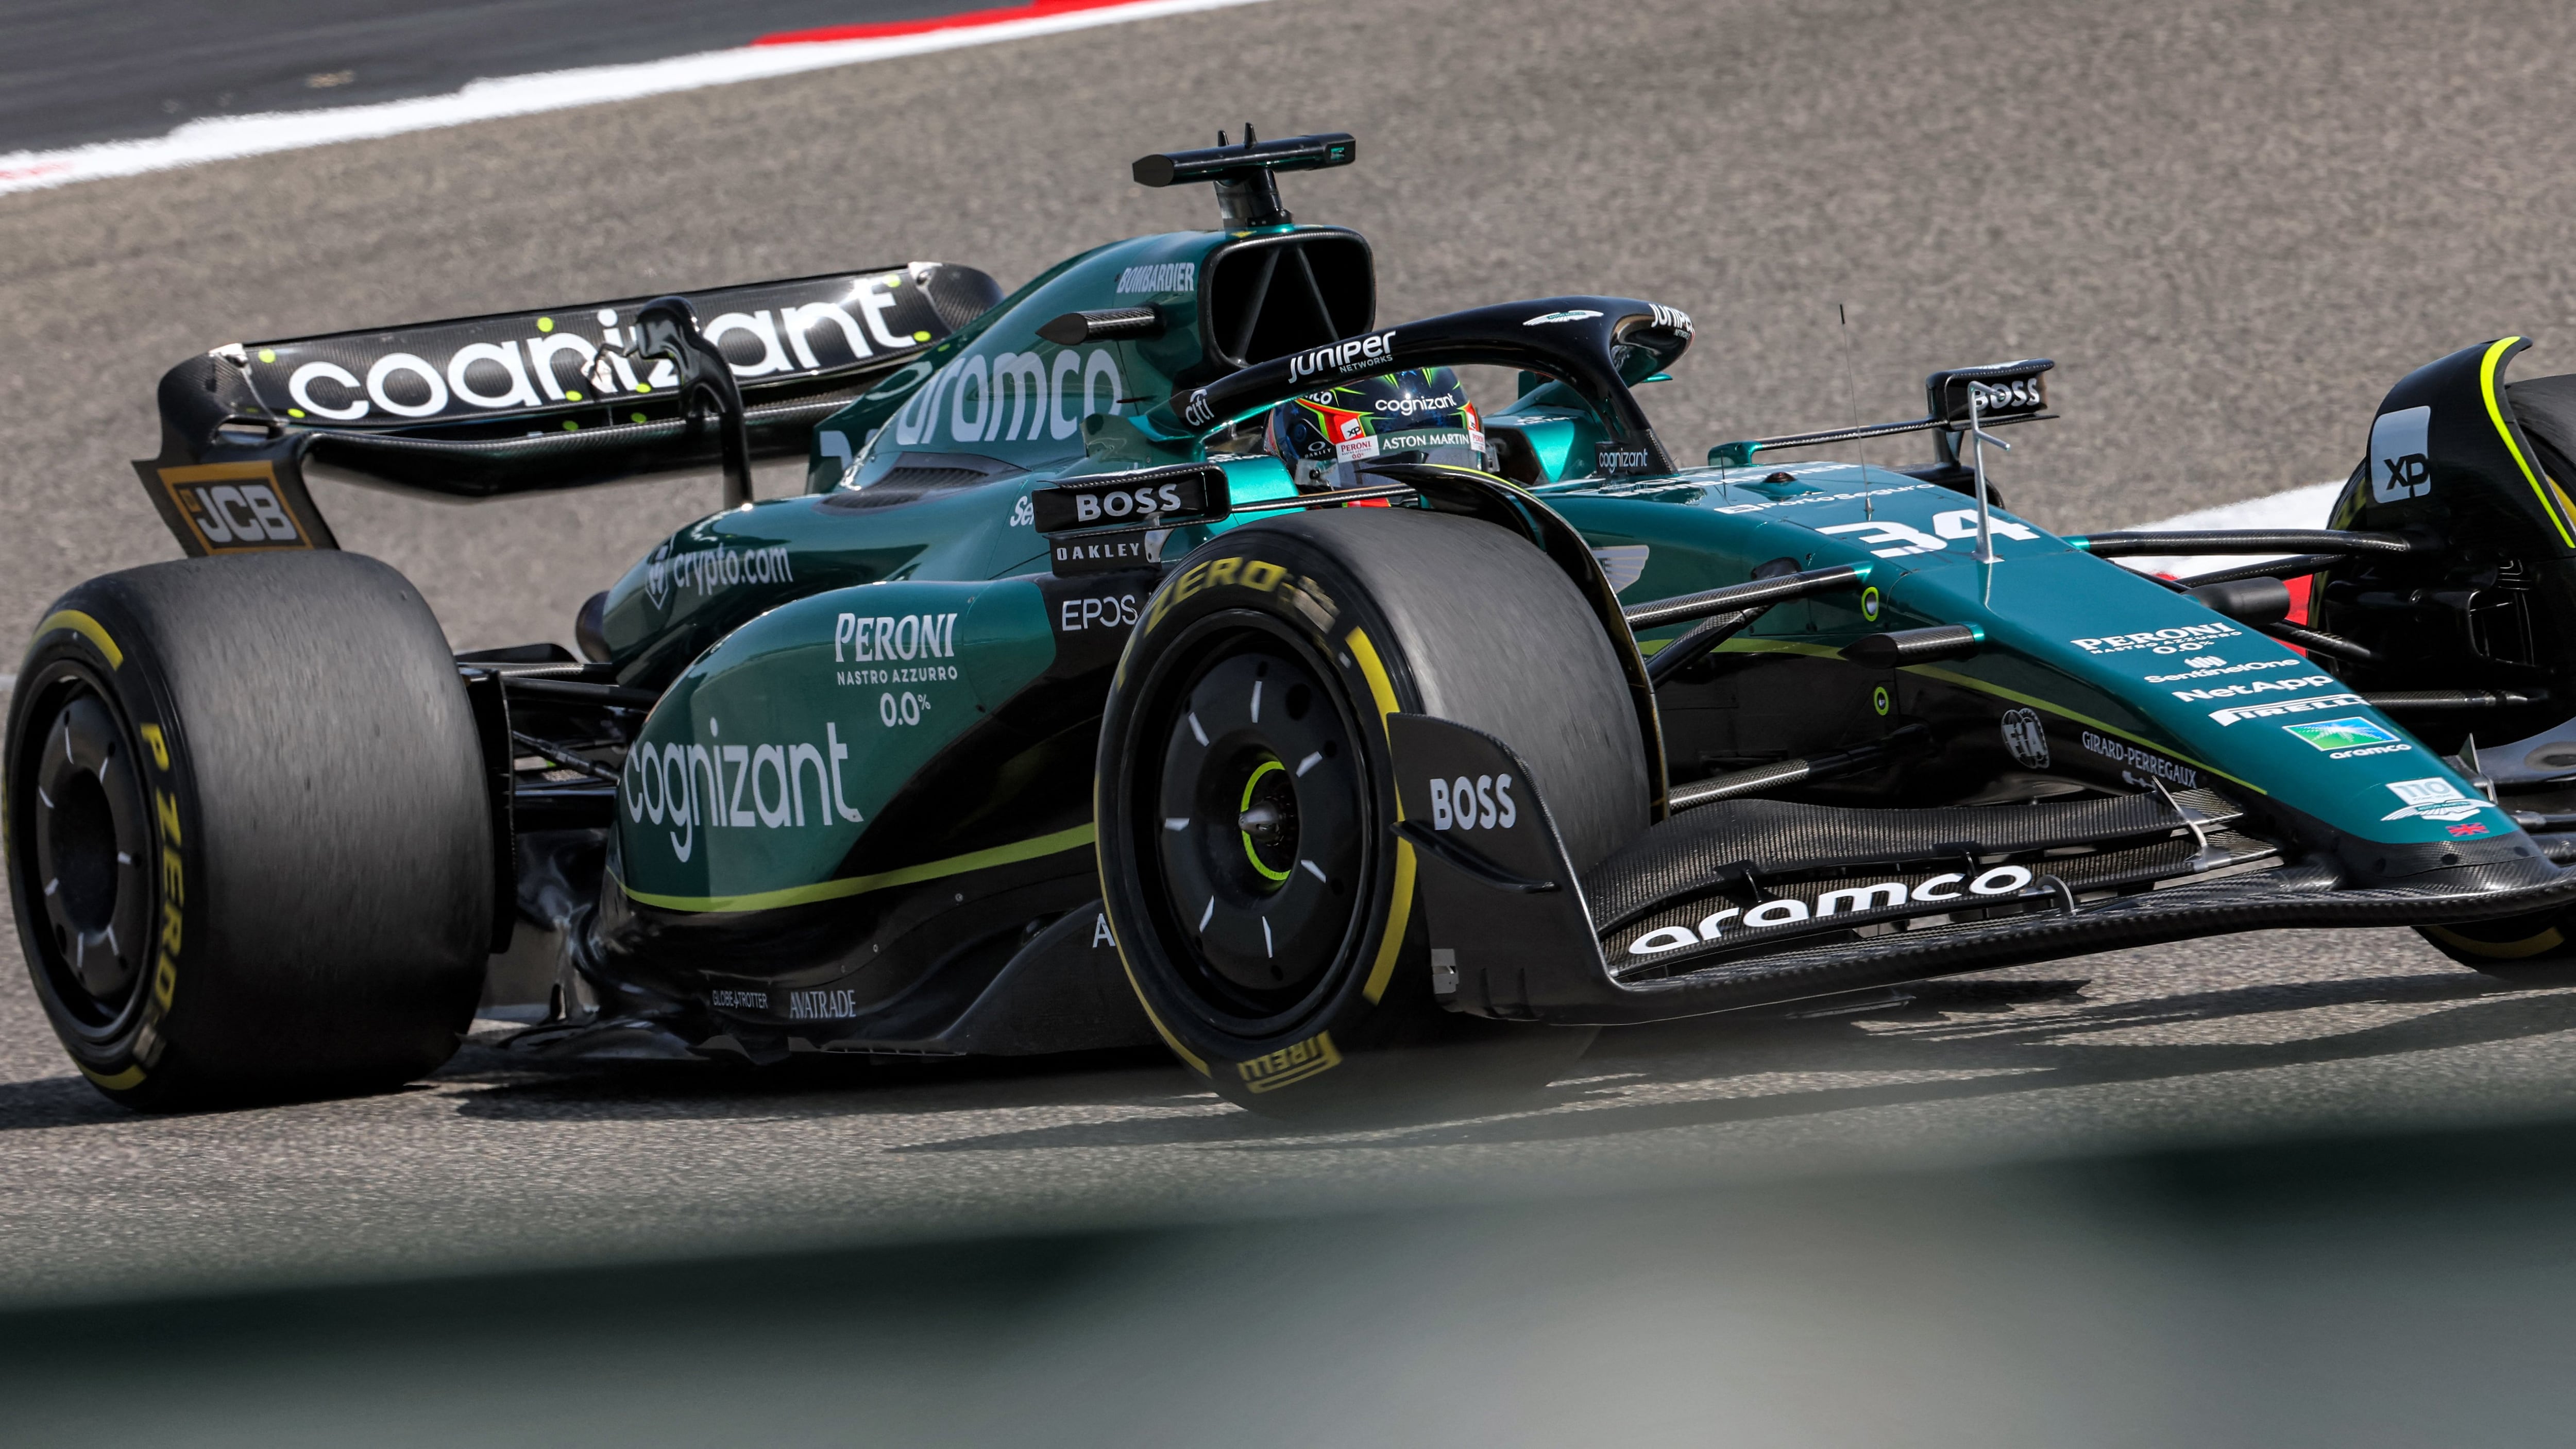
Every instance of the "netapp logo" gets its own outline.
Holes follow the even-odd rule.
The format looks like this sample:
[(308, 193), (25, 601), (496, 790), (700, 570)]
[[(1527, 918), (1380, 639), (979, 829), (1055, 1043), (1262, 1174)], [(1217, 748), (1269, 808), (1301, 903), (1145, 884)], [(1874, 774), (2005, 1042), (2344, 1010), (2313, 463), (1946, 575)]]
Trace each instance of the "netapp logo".
[(1193, 291), (1196, 284), (1196, 264), (1191, 262), (1142, 265), (1128, 268), (1119, 275), (1116, 290), (1120, 294)]
[(2286, 679), (2255, 680), (2213, 687), (2170, 691), (2177, 700), (2195, 702), (2241, 697), (2270, 692), (2283, 692), (2331, 685), (2336, 682), (2332, 677), (2320, 674)]
[(1290, 357), (1290, 378), (1292, 382), (1331, 372), (1337, 373), (1368, 369), (1370, 364), (1382, 362), (1391, 355), (1394, 328), (1384, 332), (1325, 345)]

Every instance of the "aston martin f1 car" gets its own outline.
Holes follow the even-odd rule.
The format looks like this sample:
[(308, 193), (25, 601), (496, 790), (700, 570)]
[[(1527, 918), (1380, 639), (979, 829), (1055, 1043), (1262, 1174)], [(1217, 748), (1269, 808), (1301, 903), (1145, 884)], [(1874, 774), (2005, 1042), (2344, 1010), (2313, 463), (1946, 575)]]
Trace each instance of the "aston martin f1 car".
[[(1229, 1100), (1286, 1115), (1458, 1100), (1548, 1081), (1604, 1026), (1754, 1008), (2104, 949), (2273, 926), (2410, 925), (2476, 969), (2524, 973), (2569, 960), (2576, 832), (2576, 376), (2506, 383), (2510, 337), (2423, 366), (2389, 392), (2328, 528), (2056, 537), (2006, 511), (1985, 476), (2002, 431), (2051, 417), (2046, 359), (1935, 372), (1919, 419), (1723, 443), (1688, 461), (1649, 423), (1635, 389), (1679, 363), (1695, 332), (1683, 310), (1623, 296), (1551, 296), (1381, 325), (1368, 242), (1285, 211), (1277, 174), (1351, 162), (1349, 135), (1244, 141), (1137, 161), (1143, 184), (1213, 183), (1222, 225), (1095, 246), (1009, 293), (971, 267), (919, 262), (707, 292), (216, 348), (162, 380), (163, 447), (137, 474), (187, 555), (74, 587), (36, 626), (8, 714), (6, 837), (13, 905), (37, 993), (76, 1064), (106, 1094), (145, 1109), (376, 1088), (432, 1070), (455, 1050), (494, 959), (542, 962), (552, 1011), (511, 1045), (543, 1058), (1023, 1055), (1160, 1043)], [(338, 550), (309, 484), (327, 477), (468, 500), (689, 468), (722, 476), (727, 506), (674, 532), (579, 612), (576, 642), (454, 652), (418, 593), (384, 564)], [(1465, 463), (1381, 447), (1362, 417), (1324, 485), (1253, 444), (1247, 423), (1350, 378), (1467, 364), (1515, 370), (1519, 395), (1484, 418)], [(1901, 432), (1927, 436), (1931, 460), (1903, 470), (1783, 457)], [(752, 464), (803, 455), (803, 493), (755, 500)], [(2176, 580), (2117, 558), (2233, 554), (2249, 562)]]

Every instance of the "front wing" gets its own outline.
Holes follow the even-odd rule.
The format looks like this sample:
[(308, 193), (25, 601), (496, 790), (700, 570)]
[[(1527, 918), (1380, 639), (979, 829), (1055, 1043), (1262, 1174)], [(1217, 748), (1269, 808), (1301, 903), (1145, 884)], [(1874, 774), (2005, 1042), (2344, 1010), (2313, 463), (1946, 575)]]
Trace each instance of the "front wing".
[(1578, 876), (1523, 763), (1497, 738), (1430, 716), (1396, 715), (1387, 720), (1403, 810), (1399, 847), (1415, 851), (1435, 993), (1451, 1008), (1492, 1018), (1571, 1024), (1637, 1023), (1752, 1007), (2112, 949), (2256, 929), (2453, 923), (2576, 906), (2576, 869), (2560, 868), (2530, 836), (2427, 859), (2414, 880), (2350, 889), (2330, 866), (2281, 859), (2268, 844), (2229, 831), (2224, 801), (2142, 797), (1991, 812), (2002, 839), (1968, 839), (1953, 823), (1987, 811), (1863, 811), (1750, 801), (1774, 812), (1747, 831), (1703, 828), (1687, 814), (1648, 833), (1698, 826), (1689, 851), (1629, 848)]

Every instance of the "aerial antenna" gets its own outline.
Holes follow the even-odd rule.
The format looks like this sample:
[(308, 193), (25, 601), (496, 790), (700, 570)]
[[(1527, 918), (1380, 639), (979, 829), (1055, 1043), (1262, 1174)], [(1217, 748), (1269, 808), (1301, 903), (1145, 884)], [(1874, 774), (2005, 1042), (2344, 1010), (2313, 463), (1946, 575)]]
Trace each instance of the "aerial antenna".
[[(1854, 379), (1851, 336), (1849, 332), (1846, 304), (1837, 302), (1837, 314), (1843, 346), (1847, 403), (1854, 434), (1861, 432)], [(1868, 469), (1859, 439), (1855, 438), (1855, 455), (1863, 472), (1864, 520), (1874, 519), (1873, 500)]]
[(1982, 410), (1995, 390), (1981, 382), (1971, 381), (1966, 389), (1969, 414), (1967, 433), (1972, 449), (1977, 531), (1977, 546), (1973, 556), (1978, 563), (1990, 565), (2000, 561), (1991, 544), (1989, 490), (1983, 449), (1990, 444), (2009, 452), (2012, 446), (1984, 431)]

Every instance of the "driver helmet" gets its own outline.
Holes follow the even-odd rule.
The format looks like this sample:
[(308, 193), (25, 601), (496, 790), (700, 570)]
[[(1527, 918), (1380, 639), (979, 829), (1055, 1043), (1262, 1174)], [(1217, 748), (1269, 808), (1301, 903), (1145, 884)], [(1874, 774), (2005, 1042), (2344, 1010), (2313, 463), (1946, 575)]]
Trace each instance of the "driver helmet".
[(1483, 470), (1489, 467), (1482, 424), (1453, 368), (1401, 371), (1354, 381), (1292, 399), (1272, 409), (1265, 424), (1263, 447), (1287, 463), (1300, 490), (1357, 487), (1357, 465), (1372, 459), (1458, 464)]

